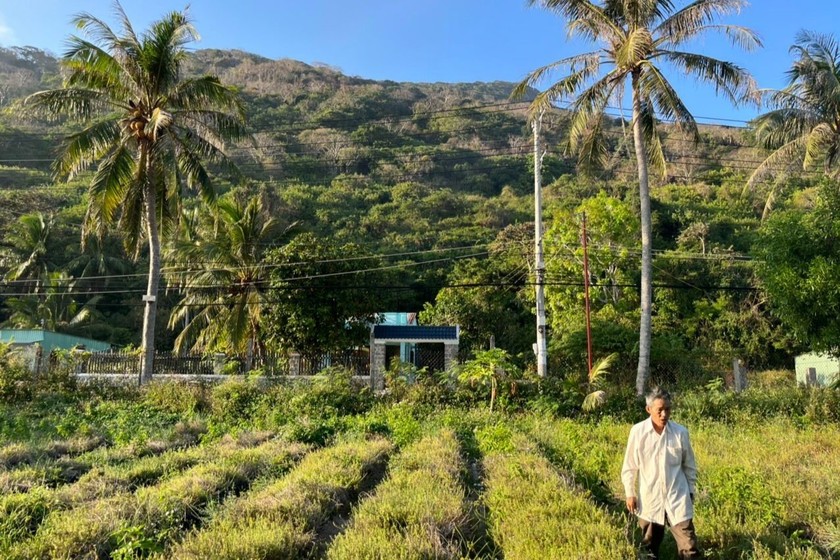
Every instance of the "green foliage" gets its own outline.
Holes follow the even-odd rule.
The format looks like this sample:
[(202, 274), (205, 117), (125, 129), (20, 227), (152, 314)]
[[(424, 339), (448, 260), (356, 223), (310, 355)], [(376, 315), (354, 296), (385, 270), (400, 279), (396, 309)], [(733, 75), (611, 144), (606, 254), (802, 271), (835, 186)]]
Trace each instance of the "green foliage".
[(840, 235), (840, 223), (837, 218), (840, 207), (840, 185), (834, 182), (825, 182), (821, 187), (817, 208), (810, 212), (788, 211), (776, 213), (762, 226), (759, 254), (762, 259), (758, 271), (769, 299), (772, 311), (799, 341), (814, 351), (835, 351), (840, 330), (834, 310), (840, 303), (840, 288), (836, 280), (840, 271), (840, 254), (837, 249)]
[(707, 470), (698, 483), (704, 487), (699, 499), (706, 502), (703, 507), (712, 515), (725, 517), (741, 525), (768, 526), (776, 524), (783, 518), (785, 505), (774, 489), (763, 478), (759, 473), (738, 467)]
[(269, 335), (276, 345), (286, 351), (296, 350), (307, 356), (330, 350), (344, 350), (367, 342), (369, 335), (369, 324), (373, 322), (373, 314), (383, 303), (377, 292), (367, 287), (381, 281), (381, 275), (363, 270), (377, 268), (376, 260), (363, 259), (363, 265), (355, 258), (361, 255), (360, 247), (350, 244), (338, 245), (305, 232), (283, 247), (269, 251), (266, 262), (272, 265), (271, 285), (276, 304), (266, 309)]
[(31, 396), (33, 391), (34, 379), (32, 375), (12, 351), (11, 346), (7, 344), (0, 344), (0, 402), (16, 402), (28, 400)]
[(214, 417), (230, 425), (243, 424), (249, 422), (262, 396), (263, 392), (254, 380), (233, 378), (213, 387), (212, 392), (211, 406)]
[[(149, 383), (142, 390), (144, 402), (160, 410), (185, 418), (189, 418), (209, 410), (212, 399), (210, 388), (202, 383), (187, 383), (175, 381)], [(221, 400), (229, 396), (229, 392), (222, 396), (218, 396)]]
[(458, 368), (458, 381), (464, 385), (472, 388), (477, 386), (485, 388), (489, 393), (489, 409), (492, 413), (500, 389), (510, 395), (515, 395), (517, 388), (517, 382), (521, 377), (521, 372), (513, 363), (508, 353), (500, 348), (476, 352), (475, 358), (467, 361)]

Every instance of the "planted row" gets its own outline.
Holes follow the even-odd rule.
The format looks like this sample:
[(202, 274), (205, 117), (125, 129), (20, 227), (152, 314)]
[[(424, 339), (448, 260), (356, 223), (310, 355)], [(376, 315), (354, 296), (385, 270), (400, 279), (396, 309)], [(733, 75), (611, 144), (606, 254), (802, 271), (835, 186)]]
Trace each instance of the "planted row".
[(444, 430), (436, 435), (426, 437), (407, 448), (391, 461), (389, 477), (377, 488), (375, 495), (362, 501), (354, 513), (350, 527), (334, 541), (327, 554), (330, 560), (385, 559), (462, 558), (462, 537), (469, 517), (461, 479), (464, 467), (457, 439), (452, 431)]
[(102, 465), (116, 465), (135, 460), (142, 457), (159, 455), (169, 450), (185, 448), (196, 444), (200, 436), (206, 429), (202, 423), (178, 423), (173, 429), (172, 437), (164, 440), (151, 440), (143, 443), (114, 448), (105, 446), (101, 438), (86, 438), (52, 443), (43, 447), (21, 444), (13, 444), (2, 449), (1, 465), (6, 464), (6, 469), (0, 468), (0, 493), (25, 492), (37, 486), (53, 486), (73, 482), (94, 467)]
[(382, 468), (392, 446), (386, 439), (345, 442), (310, 454), (287, 476), (260, 489), (253, 491), (230, 503), (207, 528), (192, 533), (172, 551), (167, 551), (161, 558), (180, 560), (218, 560), (286, 558), (302, 557), (312, 551), (316, 544), (315, 531), (339, 511), (348, 507), (352, 499), (369, 483), (377, 470)]
[(578, 488), (569, 477), (562, 476), (546, 458), (541, 455), (530, 441), (519, 435), (514, 435), (509, 450), (489, 450), (484, 456), (485, 486), (484, 501), (488, 510), (488, 525), (491, 536), (505, 558), (521, 560), (553, 560), (612, 559), (621, 560), (634, 557), (634, 548), (624, 534), (623, 525), (608, 513), (594, 504), (586, 492)]
[(305, 451), (305, 446), (278, 441), (270, 441), (252, 449), (237, 450), (214, 461), (199, 465), (154, 486), (141, 488), (135, 493), (124, 491), (105, 498), (84, 503), (78, 507), (48, 515), (33, 538), (11, 548), (6, 556), (13, 559), (68, 558), (106, 558), (117, 549), (135, 546), (158, 546), (176, 532), (198, 521), (210, 501), (223, 499), (228, 493), (246, 488), (257, 477), (267, 474), (276, 475), (288, 469)]

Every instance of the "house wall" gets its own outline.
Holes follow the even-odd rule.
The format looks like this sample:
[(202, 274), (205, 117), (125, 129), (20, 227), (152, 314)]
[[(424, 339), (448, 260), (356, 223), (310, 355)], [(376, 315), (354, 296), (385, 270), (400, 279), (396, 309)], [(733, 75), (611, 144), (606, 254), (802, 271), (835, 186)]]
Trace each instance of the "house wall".
[(795, 363), (796, 379), (798, 384), (805, 385), (809, 384), (808, 369), (813, 368), (816, 372), (816, 385), (821, 386), (825, 386), (834, 382), (840, 374), (840, 359), (831, 356), (826, 354), (810, 353), (795, 357)]

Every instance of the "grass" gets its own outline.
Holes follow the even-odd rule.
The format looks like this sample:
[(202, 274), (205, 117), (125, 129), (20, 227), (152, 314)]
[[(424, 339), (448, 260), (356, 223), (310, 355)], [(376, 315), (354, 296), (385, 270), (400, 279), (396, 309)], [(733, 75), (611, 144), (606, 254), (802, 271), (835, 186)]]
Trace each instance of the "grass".
[[(21, 404), (0, 403), (0, 559), (85, 558), (140, 559), (323, 557), (335, 559), (508, 558), (632, 558), (633, 521), (625, 517), (619, 472), (626, 441), (636, 410), (629, 405), (604, 409), (598, 418), (566, 418), (401, 402), (343, 408), (346, 392), (280, 388), (268, 393), (227, 391), (223, 418), (216, 413), (219, 395), (207, 391), (185, 396), (175, 388), (83, 401), (81, 397), (53, 395)], [(706, 558), (713, 560), (828, 560), (840, 558), (840, 414), (835, 410), (839, 394), (791, 389), (769, 375), (764, 387), (736, 395), (708, 388), (685, 392), (676, 402), (674, 419), (689, 427), (699, 466), (695, 523)], [(316, 451), (274, 439), (277, 433), (327, 446)], [(368, 487), (386, 463), (389, 474), (374, 488)], [(672, 539), (666, 535), (663, 557), (675, 557)]]
[(311, 453), (288, 475), (259, 489), (248, 493), (226, 506), (207, 528), (191, 533), (184, 542), (160, 556), (177, 560), (216, 560), (293, 558), (304, 557), (317, 545), (314, 530), (326, 523), (341, 508), (347, 507), (376, 469), (381, 468), (393, 447), (386, 439), (378, 438), (373, 440), (345, 442)]
[(390, 559), (461, 558), (461, 551), (464, 546), (461, 537), (469, 519), (464, 489), (461, 482), (464, 467), (458, 441), (453, 431), (445, 429), (434, 435), (425, 437), (408, 447), (391, 461), (389, 476), (377, 489), (375, 494), (362, 502), (355, 511), (349, 529), (337, 537), (326, 554), (330, 560), (371, 559)]
[(485, 486), (484, 501), (489, 512), (488, 524), (490, 533), (504, 557), (522, 560), (553, 560), (612, 559), (621, 560), (634, 557), (634, 549), (625, 536), (623, 521), (595, 505), (586, 491), (576, 486), (571, 477), (564, 477), (538, 450), (535, 444), (523, 436), (514, 434), (510, 445), (498, 451), (498, 440), (489, 446), (480, 439), (479, 446), (485, 448), (490, 447), (484, 458)]
[(224, 498), (227, 494), (242, 488), (261, 475), (276, 474), (288, 469), (305, 452), (305, 447), (280, 441), (269, 441), (251, 449), (238, 449), (225, 453), (220, 450), (220, 459), (199, 465), (153, 486), (141, 488), (137, 493), (122, 491), (107, 497), (83, 503), (78, 507), (48, 515), (33, 538), (10, 548), (6, 556), (11, 559), (94, 557), (106, 557), (120, 548), (128, 548), (138, 543), (151, 543), (156, 546), (179, 530), (199, 521), (204, 510), (211, 501)]

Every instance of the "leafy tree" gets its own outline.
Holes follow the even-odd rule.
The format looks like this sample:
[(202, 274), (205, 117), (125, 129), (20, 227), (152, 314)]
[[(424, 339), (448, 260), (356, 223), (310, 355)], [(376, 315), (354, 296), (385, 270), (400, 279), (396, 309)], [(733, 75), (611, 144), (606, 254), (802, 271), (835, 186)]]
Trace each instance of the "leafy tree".
[(265, 264), (271, 267), (270, 284), (272, 305), (267, 310), (266, 328), (271, 340), (283, 351), (296, 350), (302, 354), (311, 356), (327, 351), (348, 349), (369, 342), (369, 326), (374, 321), (375, 313), (389, 310), (387, 291), (388, 278), (376, 270), (381, 264), (378, 259), (365, 256), (357, 245), (350, 244), (336, 245), (305, 232), (282, 247), (271, 250), (266, 256)]
[(459, 368), (458, 379), (461, 383), (472, 386), (476, 384), (489, 389), (489, 410), (492, 414), (500, 386), (507, 387), (510, 391), (515, 391), (515, 382), (522, 374), (513, 363), (510, 356), (504, 349), (494, 348), (478, 352), (475, 358), (468, 361)]
[(265, 250), (284, 241), (291, 227), (282, 228), (258, 195), (244, 202), (226, 199), (220, 201), (212, 214), (193, 211), (181, 221), (181, 236), (168, 252), (172, 265), (169, 274), (172, 284), (179, 285), (184, 295), (170, 316), (169, 327), (175, 329), (184, 326), (174, 343), (177, 351), (189, 346), (194, 351), (229, 352), (244, 356), (248, 367), (265, 352), (264, 317), (270, 303), (268, 289), (269, 271), (262, 261)]
[(605, 112), (610, 101), (624, 98), (625, 88), (629, 85), (632, 98), (633, 136), (638, 171), (642, 245), (641, 308), (638, 369), (636, 384), (637, 394), (642, 395), (649, 375), (652, 293), (652, 251), (649, 167), (664, 174), (665, 156), (656, 124), (657, 117), (673, 120), (677, 127), (699, 140), (699, 133), (695, 121), (662, 71), (663, 64), (674, 66), (687, 75), (712, 84), (716, 90), (737, 103), (754, 90), (753, 80), (745, 71), (732, 63), (681, 50), (686, 44), (709, 31), (721, 31), (737, 46), (749, 48), (761, 45), (753, 31), (737, 26), (711, 24), (717, 16), (736, 12), (746, 4), (746, 0), (697, 0), (680, 9), (670, 0), (603, 0), (529, 0), (529, 4), (538, 4), (565, 17), (569, 34), (599, 44), (599, 50), (562, 59), (534, 71), (517, 88), (513, 94), (524, 95), (528, 86), (535, 84), (557, 69), (568, 69), (568, 74), (539, 94), (532, 103), (536, 112), (561, 99), (571, 99), (570, 108), (573, 115), (570, 127), (569, 148), (578, 154), (581, 168), (590, 169), (604, 166), (607, 155), (605, 136)]
[[(840, 159), (840, 46), (833, 36), (803, 31), (797, 34), (795, 43), (790, 50), (796, 57), (788, 73), (788, 86), (780, 90), (768, 90), (763, 93), (765, 100), (772, 109), (751, 122), (757, 140), (765, 147), (774, 151), (756, 168), (746, 184), (748, 189), (774, 172), (796, 162), (803, 169), (821, 168), (826, 175), (837, 177)], [(770, 194), (765, 205), (764, 218), (768, 215), (775, 198), (775, 188)]]
[(97, 164), (89, 189), (88, 209), (83, 229), (83, 239), (118, 220), (127, 249), (137, 255), (144, 237), (149, 243), (149, 271), (142, 337), (141, 381), (148, 381), (153, 373), (154, 339), (161, 260), (161, 236), (170, 233), (183, 187), (198, 190), (207, 203), (215, 198), (206, 162), (226, 163), (223, 141), (244, 137), (242, 109), (234, 90), (223, 85), (216, 77), (183, 78), (180, 70), (187, 54), (186, 45), (199, 37), (186, 12), (172, 12), (152, 24), (144, 35), (138, 37), (119, 2), (115, 9), (123, 30), (118, 35), (104, 21), (84, 12), (73, 19), (77, 28), (91, 36), (91, 40), (72, 35), (62, 63), (66, 73), (64, 88), (35, 93), (26, 99), (27, 108), (51, 116), (66, 116), (84, 122), (84, 128), (68, 137), (53, 168), (57, 176), (72, 177)]
[(434, 303), (426, 303), (419, 317), (423, 324), (459, 325), (461, 329), (460, 341), (463, 349), (474, 351), (486, 348), (491, 336), (495, 339), (497, 345), (506, 349), (514, 356), (522, 354), (531, 355), (531, 345), (533, 333), (533, 319), (530, 302), (520, 294), (525, 285), (527, 267), (525, 263), (517, 264), (500, 251), (491, 254), (489, 258), (480, 260), (474, 259), (459, 262), (448, 275), (448, 283), (454, 286), (438, 291)]
[(788, 211), (773, 213), (762, 227), (758, 253), (762, 261), (758, 271), (769, 300), (772, 311), (798, 340), (813, 350), (840, 354), (840, 320), (840, 283), (836, 282), (840, 274), (840, 195), (840, 184), (828, 181), (822, 186), (817, 207), (812, 212)]

